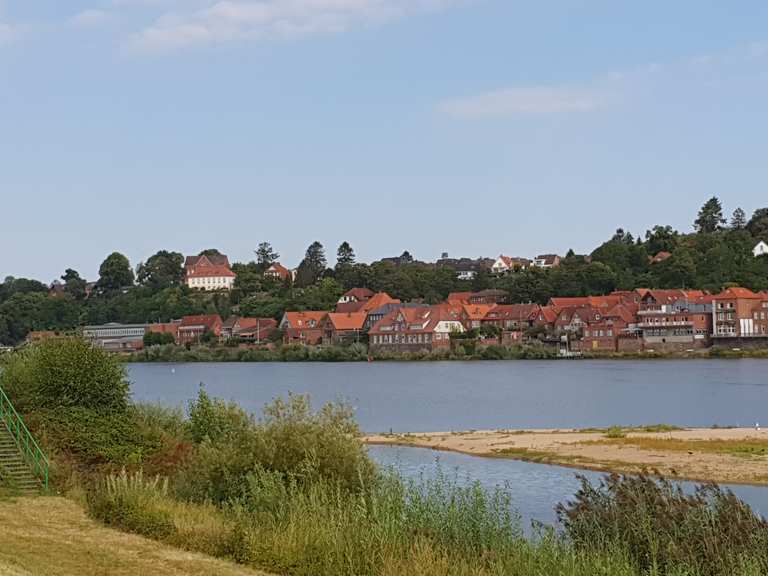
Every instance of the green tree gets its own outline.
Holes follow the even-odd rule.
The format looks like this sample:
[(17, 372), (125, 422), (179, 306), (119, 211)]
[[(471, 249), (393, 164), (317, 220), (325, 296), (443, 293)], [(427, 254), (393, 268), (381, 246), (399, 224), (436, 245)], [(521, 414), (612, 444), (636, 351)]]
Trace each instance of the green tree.
[(717, 197), (711, 197), (702, 207), (698, 214), (698, 216), (694, 223), (695, 230), (699, 233), (710, 233), (721, 230), (726, 221), (723, 215), (723, 211), (721, 203)]
[(199, 256), (222, 256), (222, 253), (217, 249), (213, 248), (209, 248), (204, 250), (199, 253)]
[(679, 233), (668, 225), (664, 226), (658, 225), (651, 230), (645, 232), (645, 244), (648, 255), (653, 256), (663, 251), (673, 253), (677, 246), (679, 241)]
[(255, 252), (256, 254), (256, 263), (258, 264), (262, 271), (268, 268), (279, 259), (280, 255), (274, 250), (269, 242), (260, 242)]
[(756, 240), (762, 240), (768, 242), (768, 208), (761, 208), (756, 210), (746, 227), (747, 229)]
[(323, 246), (320, 242), (316, 241), (309, 246), (303, 259), (298, 268), (296, 282), (297, 286), (304, 287), (314, 284), (321, 276), (326, 269), (327, 263)]
[(160, 290), (181, 284), (184, 273), (183, 267), (184, 259), (183, 255), (177, 252), (169, 252), (162, 249), (149, 258), (145, 264), (139, 264), (137, 272), (137, 279), (140, 284), (148, 287), (154, 290)]
[(3, 388), (14, 398), (21, 410), (76, 408), (81, 408), (108, 413), (126, 412), (129, 401), (129, 385), (124, 365), (117, 358), (79, 338), (64, 338), (45, 341), (11, 357), (0, 377)]
[(734, 230), (741, 230), (745, 228), (747, 223), (745, 211), (739, 207), (734, 210), (731, 220), (730, 224), (730, 228)]
[(337, 251), (337, 261), (336, 268), (338, 269), (345, 266), (350, 266), (355, 264), (356, 257), (354, 251), (348, 242), (344, 241), (339, 247)]
[(107, 257), (102, 263), (99, 269), (99, 279), (97, 286), (102, 289), (108, 291), (118, 290), (121, 288), (133, 285), (134, 279), (134, 274), (129, 262), (128, 258), (118, 252), (114, 252)]
[(143, 343), (146, 348), (154, 346), (173, 344), (175, 341), (172, 333), (148, 332), (143, 336)]
[(87, 282), (82, 278), (76, 270), (67, 268), (61, 278), (65, 284), (64, 289), (66, 293), (79, 300), (85, 297), (86, 293), (86, 288)]

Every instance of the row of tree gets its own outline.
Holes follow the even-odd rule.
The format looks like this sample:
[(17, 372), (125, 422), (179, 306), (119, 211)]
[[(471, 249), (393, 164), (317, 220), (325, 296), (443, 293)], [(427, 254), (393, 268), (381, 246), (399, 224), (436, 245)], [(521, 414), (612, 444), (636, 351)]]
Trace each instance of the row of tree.
[[(190, 314), (217, 313), (224, 317), (233, 314), (279, 318), (285, 310), (332, 309), (342, 292), (356, 286), (385, 292), (404, 301), (420, 300), (430, 304), (444, 300), (450, 292), (494, 288), (508, 291), (510, 301), (546, 303), (550, 297), (608, 293), (619, 288), (629, 290), (639, 287), (696, 288), (717, 291), (731, 283), (757, 290), (768, 289), (768, 257), (753, 258), (752, 249), (759, 239), (768, 240), (768, 208), (757, 209), (750, 219), (738, 208), (727, 224), (718, 198), (709, 199), (701, 209), (694, 223), (695, 234), (683, 234), (668, 226), (655, 226), (638, 239), (621, 229), (587, 256), (569, 251), (559, 267), (550, 270), (526, 269), (498, 278), (481, 269), (472, 281), (459, 280), (451, 267), (416, 262), (407, 251), (399, 257), (367, 264), (357, 262), (353, 248), (346, 241), (338, 247), (335, 267), (329, 267), (322, 243), (312, 242), (298, 268), (295, 282), (280, 282), (262, 275), (280, 256), (267, 241), (259, 244), (254, 262), (232, 264), (236, 277), (233, 290), (227, 293), (205, 293), (193, 291), (184, 286), (184, 259), (181, 253), (161, 250), (133, 269), (127, 257), (119, 253), (110, 254), (101, 265), (96, 286), (89, 286), (76, 270), (66, 269), (61, 278), (61, 291), (51, 293), (47, 285), (34, 279), (8, 278), (0, 285), (0, 343), (13, 344), (22, 340), (30, 330), (64, 330), (87, 324), (166, 321)], [(650, 258), (664, 251), (672, 254), (668, 259), (653, 263)], [(200, 254), (218, 254), (214, 248)]]

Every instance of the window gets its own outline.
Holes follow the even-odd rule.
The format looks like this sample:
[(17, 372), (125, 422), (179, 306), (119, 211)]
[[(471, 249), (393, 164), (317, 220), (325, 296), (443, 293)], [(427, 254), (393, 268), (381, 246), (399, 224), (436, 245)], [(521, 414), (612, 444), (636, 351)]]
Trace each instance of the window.
[(614, 336), (613, 335), (613, 331), (612, 330), (608, 330), (607, 332), (607, 336), (610, 337)]

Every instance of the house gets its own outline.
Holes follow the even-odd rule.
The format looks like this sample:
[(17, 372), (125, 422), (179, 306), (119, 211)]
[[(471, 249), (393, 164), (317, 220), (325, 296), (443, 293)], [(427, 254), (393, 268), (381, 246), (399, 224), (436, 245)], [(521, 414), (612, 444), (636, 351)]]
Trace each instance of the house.
[(750, 340), (755, 339), (762, 345), (768, 344), (768, 296), (764, 293), (755, 293), (745, 288), (737, 287), (730, 287), (714, 297), (712, 338), (716, 344), (725, 344), (729, 341), (739, 339), (740, 343), (735, 341), (732, 343), (742, 345), (754, 345)]
[(557, 318), (554, 323), (555, 332), (559, 334), (568, 334), (580, 336), (585, 328), (592, 323), (599, 322), (602, 318), (603, 314), (600, 309), (587, 305), (579, 305), (566, 307), (559, 310)]
[(372, 352), (392, 352), (399, 353), (406, 352), (429, 351), (450, 348), (450, 338), (452, 333), (464, 333), (464, 328), (457, 314), (452, 307), (437, 305), (428, 307), (402, 307), (393, 311), (374, 325), (369, 332), (369, 347)]
[(367, 288), (352, 288), (341, 296), (338, 301), (338, 304), (344, 304), (354, 302), (365, 302), (376, 294), (371, 290)]
[(524, 270), (528, 268), (532, 265), (531, 261), (525, 258), (512, 257), (503, 255), (500, 255), (496, 260), (491, 267), (492, 273), (496, 275), (503, 275), (518, 270)]
[(540, 255), (535, 258), (533, 264), (534, 266), (539, 268), (546, 269), (553, 268), (559, 266), (561, 262), (561, 257), (557, 255), (553, 254), (546, 254), (544, 255)]
[(184, 316), (178, 326), (178, 344), (183, 345), (201, 342), (204, 336), (208, 334), (216, 338), (220, 337), (223, 324), (221, 317), (217, 314), (211, 314), (207, 315), (198, 315)]
[(533, 327), (545, 329), (548, 333), (554, 331), (555, 323), (559, 314), (559, 309), (553, 306), (541, 306), (530, 315), (529, 322)]
[(323, 333), (323, 343), (327, 345), (338, 345), (343, 343), (359, 341), (363, 333), (368, 313), (364, 312), (338, 313), (327, 313), (321, 322), (321, 326)]
[(672, 254), (666, 251), (661, 251), (649, 259), (650, 264), (656, 264), (664, 261), (672, 256)]
[(178, 329), (181, 322), (180, 320), (170, 321), (172, 322), (163, 323), (159, 323), (149, 324), (147, 327), (147, 333), (165, 333), (170, 334), (173, 338), (174, 342), (178, 342)]
[(367, 312), (366, 321), (363, 329), (367, 331), (374, 325), (388, 314), (401, 307), (412, 308), (425, 308), (430, 306), (418, 303), (407, 303), (403, 304), (398, 301), (393, 301), (395, 302), (386, 303), (378, 307)]
[(768, 255), (768, 245), (765, 241), (761, 241), (754, 247), (753, 251), (754, 257), (760, 257), (758, 256)]
[(483, 321), (494, 305), (482, 304), (464, 304), (461, 306), (460, 319), (466, 331), (480, 328)]
[(86, 339), (90, 339), (98, 347), (111, 352), (133, 352), (143, 349), (143, 338), (147, 331), (147, 324), (129, 324), (109, 323), (104, 325), (92, 325), (83, 327), (83, 335)]
[(697, 291), (669, 290), (651, 290), (641, 300), (638, 312), (637, 332), (642, 340), (642, 348), (648, 350), (677, 351), (709, 347), (712, 327), (713, 296), (701, 294)]
[(219, 290), (231, 290), (235, 279), (235, 275), (231, 269), (229, 263), (227, 256), (219, 254), (212, 254), (210, 255), (188, 256), (185, 261), (185, 282), (190, 288), (194, 289), (210, 291)]
[(583, 329), (583, 335), (578, 347), (583, 351), (606, 352), (618, 352), (620, 338), (632, 338), (637, 339), (634, 329), (637, 319), (637, 305), (619, 304), (601, 314), (597, 313), (592, 315), (587, 325)]
[(232, 316), (223, 323), (221, 331), (221, 339), (227, 339), (241, 337), (246, 330), (250, 337), (252, 327), (256, 340), (264, 340), (268, 335), (266, 331), (270, 332), (277, 328), (277, 321), (271, 318), (262, 318)]
[(323, 332), (321, 325), (322, 320), (329, 313), (325, 311), (296, 311), (292, 312), (285, 312), (278, 327), (284, 332), (283, 340), (285, 344), (293, 344), (316, 345), (322, 342)]
[(475, 259), (467, 258), (449, 258), (447, 253), (443, 253), (442, 258), (436, 261), (436, 266), (441, 267), (449, 267), (455, 270), (457, 278), (461, 280), (473, 280), (480, 270), (490, 270), (495, 260), (484, 258), (479, 258)]
[(368, 312), (389, 303), (395, 303), (399, 304), (400, 300), (392, 298), (385, 292), (374, 293), (366, 289), (352, 289), (355, 290), (363, 290), (366, 292), (360, 292), (355, 295), (350, 295), (349, 292), (341, 297), (346, 301), (337, 303), (336, 312), (342, 313), (359, 312)]
[(270, 265), (265, 271), (263, 275), (267, 278), (283, 282), (292, 282), (295, 278), (295, 273), (282, 265), (278, 261)]
[(539, 312), (540, 306), (535, 303), (523, 304), (497, 305), (491, 308), (482, 320), (482, 325), (492, 325), (497, 327), (504, 331), (513, 331), (517, 332), (525, 330), (532, 326), (533, 322), (532, 317)]
[(254, 344), (259, 344), (267, 341), (275, 330), (277, 330), (278, 324), (276, 320), (271, 318), (243, 318), (248, 321), (240, 323), (234, 330), (231, 337), (245, 343)]

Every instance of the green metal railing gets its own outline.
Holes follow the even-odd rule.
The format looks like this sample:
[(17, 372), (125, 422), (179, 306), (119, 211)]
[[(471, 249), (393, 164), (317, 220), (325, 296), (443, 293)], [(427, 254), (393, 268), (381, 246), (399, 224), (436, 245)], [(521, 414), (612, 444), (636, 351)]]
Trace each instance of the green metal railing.
[(16, 443), (24, 459), (31, 469), (34, 475), (40, 479), (44, 489), (48, 489), (49, 469), (49, 460), (25, 425), (21, 417), (2, 388), (0, 388), (0, 420), (6, 427)]

